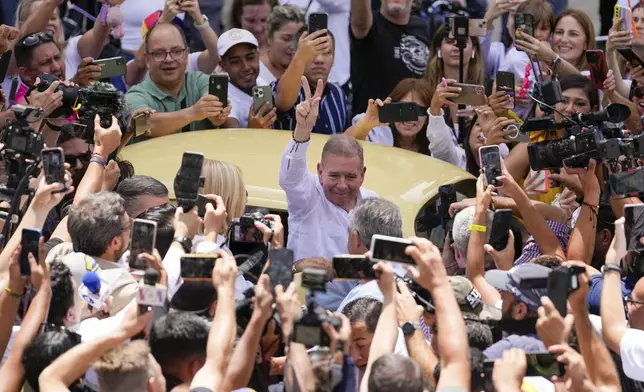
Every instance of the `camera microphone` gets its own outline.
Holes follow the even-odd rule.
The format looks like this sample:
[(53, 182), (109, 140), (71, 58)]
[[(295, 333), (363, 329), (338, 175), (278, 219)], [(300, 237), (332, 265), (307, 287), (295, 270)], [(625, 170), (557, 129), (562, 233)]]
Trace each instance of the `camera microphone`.
[(581, 123), (588, 123), (595, 124), (605, 122), (619, 123), (625, 121), (630, 116), (631, 112), (627, 106), (623, 104), (610, 104), (603, 110), (588, 114), (577, 114), (576, 119)]
[(83, 275), (82, 282), (78, 290), (82, 299), (95, 309), (99, 309), (103, 307), (108, 298), (111, 294), (111, 290), (107, 285), (103, 285), (99, 275), (93, 271), (88, 271)]
[(139, 289), (137, 299), (137, 303), (139, 306), (139, 312), (142, 314), (150, 310), (150, 307), (161, 307), (165, 306), (167, 295), (167, 289), (165, 286), (158, 284), (159, 280), (159, 273), (151, 267), (145, 270), (143, 278), (143, 284), (139, 284)]

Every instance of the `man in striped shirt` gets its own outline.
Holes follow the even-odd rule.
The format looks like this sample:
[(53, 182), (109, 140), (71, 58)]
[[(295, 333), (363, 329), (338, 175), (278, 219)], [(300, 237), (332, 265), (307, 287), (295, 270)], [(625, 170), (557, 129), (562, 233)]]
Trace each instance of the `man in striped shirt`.
[(331, 32), (326, 30), (317, 31), (309, 35), (304, 26), (294, 39), (298, 39), (298, 48), (289, 66), (281, 78), (272, 83), (273, 92), (277, 114), (277, 120), (273, 128), (287, 130), (294, 130), (296, 125), (295, 107), (306, 98), (302, 84), (306, 80), (315, 94), (318, 79), (322, 80), (324, 84), (318, 119), (313, 129), (313, 133), (328, 134), (343, 133), (347, 126), (348, 119), (347, 106), (347, 96), (339, 85), (328, 81), (329, 74), (334, 63), (334, 38)]

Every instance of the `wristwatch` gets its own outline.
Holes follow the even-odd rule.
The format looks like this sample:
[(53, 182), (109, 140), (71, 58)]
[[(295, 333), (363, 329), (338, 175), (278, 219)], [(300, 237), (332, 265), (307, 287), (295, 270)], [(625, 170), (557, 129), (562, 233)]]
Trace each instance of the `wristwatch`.
[(180, 244), (186, 253), (190, 253), (192, 249), (192, 241), (190, 238), (186, 237), (175, 237), (172, 242), (176, 242)]
[(420, 329), (420, 324), (417, 322), (413, 323), (409, 322), (405, 322), (402, 326), (401, 328), (405, 337), (409, 337), (413, 335), (417, 329)]
[(208, 26), (209, 28), (209, 18), (206, 16), (208, 15), (203, 14), (202, 17), (204, 21), (202, 24), (196, 25), (195, 23), (194, 27), (198, 30), (202, 30), (207, 28)]
[(619, 265), (615, 264), (608, 263), (604, 265), (601, 268), (602, 275), (606, 275), (608, 272), (613, 271), (618, 272), (621, 276), (622, 272), (622, 268)]

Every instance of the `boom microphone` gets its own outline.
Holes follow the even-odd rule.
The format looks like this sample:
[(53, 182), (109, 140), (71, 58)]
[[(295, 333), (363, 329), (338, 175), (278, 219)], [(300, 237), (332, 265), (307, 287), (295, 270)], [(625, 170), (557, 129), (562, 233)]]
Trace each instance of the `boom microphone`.
[(610, 104), (603, 110), (588, 114), (577, 114), (576, 119), (580, 122), (586, 124), (588, 123), (595, 124), (603, 122), (607, 122), (618, 123), (625, 121), (629, 117), (631, 113), (630, 109), (626, 105), (622, 104)]

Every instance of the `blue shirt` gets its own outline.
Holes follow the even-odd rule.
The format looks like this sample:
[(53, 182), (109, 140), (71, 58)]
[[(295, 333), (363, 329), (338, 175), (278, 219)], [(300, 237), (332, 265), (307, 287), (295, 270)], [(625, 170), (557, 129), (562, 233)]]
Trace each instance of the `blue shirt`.
[[(601, 296), (603, 285), (603, 278), (602, 274), (592, 275), (589, 284), (590, 285), (589, 290), (587, 297), (587, 307), (590, 314), (600, 315), (600, 310)], [(633, 285), (630, 285), (626, 278), (621, 279), (621, 289), (623, 297), (630, 295), (633, 287)]]
[[(320, 105), (318, 119), (313, 129), (313, 133), (324, 134), (332, 134), (343, 133), (348, 124), (347, 101), (347, 97), (341, 87), (336, 84), (331, 82), (327, 82), (324, 88)], [(295, 107), (306, 98), (303, 87), (301, 87), (298, 97), (292, 108), (285, 112), (277, 111), (277, 119), (274, 125), (274, 129), (290, 130), (294, 130), (296, 126), (296, 120)], [(274, 100), (277, 96), (277, 88), (279, 79), (271, 83)], [(313, 94), (315, 94), (314, 85), (311, 89)]]

